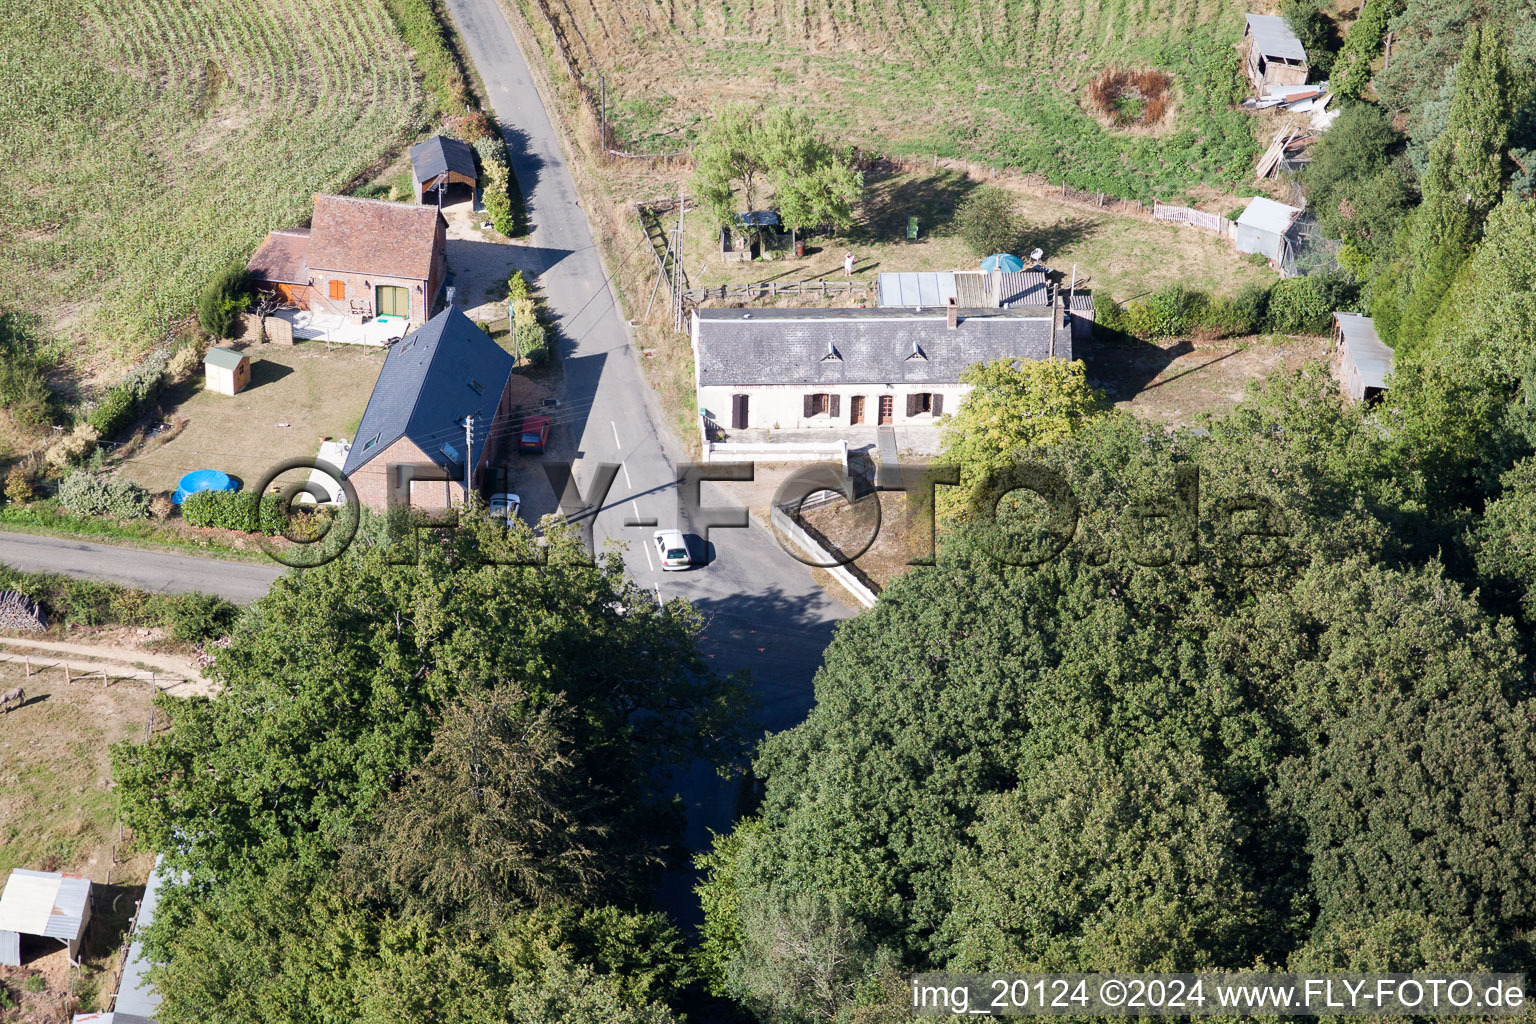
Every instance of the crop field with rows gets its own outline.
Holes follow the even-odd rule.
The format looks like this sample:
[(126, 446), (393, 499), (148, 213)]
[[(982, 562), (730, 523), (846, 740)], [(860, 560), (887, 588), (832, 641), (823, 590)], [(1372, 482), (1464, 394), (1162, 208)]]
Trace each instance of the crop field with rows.
[[(1170, 199), (1197, 185), (1229, 186), (1247, 175), (1257, 153), (1250, 117), (1232, 106), (1245, 93), (1236, 50), (1246, 6), (1231, 0), (619, 0), (546, 0), (571, 44), (571, 59), (596, 92), (596, 72), (606, 74), (618, 144), (636, 151), (666, 151), (686, 145), (716, 103), (736, 99), (797, 104), (815, 111), (833, 137), (891, 155), (932, 154), (972, 159), (1047, 175), (1081, 189), (1140, 199)], [(1172, 75), (1171, 110), (1160, 126), (1117, 130), (1086, 109), (1087, 87), (1106, 67), (1163, 69)], [(534, 0), (524, 0), (527, 14), (543, 19)]]
[(81, 355), (130, 356), (158, 338), (173, 321), (186, 314), (209, 276), (230, 261), (243, 261), (269, 228), (297, 225), (307, 219), (313, 191), (340, 189), (425, 123), (427, 105), (407, 52), (382, 0), (83, 0), (69, 5), (0, 0), (0, 161), (9, 179), (0, 199), (0, 306), (41, 315), (49, 329), (74, 343)]

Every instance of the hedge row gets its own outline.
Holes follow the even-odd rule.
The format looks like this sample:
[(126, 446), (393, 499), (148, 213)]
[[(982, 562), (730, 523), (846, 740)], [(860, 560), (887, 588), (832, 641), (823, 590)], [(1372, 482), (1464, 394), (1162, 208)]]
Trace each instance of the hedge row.
[(286, 522), (286, 509), (282, 497), (275, 493), (264, 494), (258, 502), (250, 492), (203, 491), (188, 495), (181, 506), (182, 516), (190, 525), (242, 531), (249, 533), (259, 532), (271, 536), (280, 535)]
[(45, 607), (52, 623), (59, 625), (165, 627), (177, 641), (194, 642), (227, 634), (232, 628), (239, 611), (237, 606), (214, 595), (195, 593), (176, 595), (158, 594), (96, 581), (75, 579), (52, 573), (25, 573), (0, 564), (0, 589), (19, 591)]
[(1232, 297), (1217, 297), (1180, 285), (1170, 285), (1141, 300), (1122, 306), (1103, 293), (1095, 297), (1096, 330), (1157, 341), (1192, 335), (1219, 338), (1266, 332), (1281, 333), (1326, 333), (1332, 311), (1351, 308), (1358, 296), (1357, 288), (1340, 277), (1304, 276), (1279, 280), (1268, 286), (1249, 284)]
[(159, 394), (165, 380), (166, 371), (172, 352), (169, 347), (154, 353), (138, 366), (119, 384), (107, 392), (87, 416), (87, 421), (102, 438), (109, 438), (131, 424)]

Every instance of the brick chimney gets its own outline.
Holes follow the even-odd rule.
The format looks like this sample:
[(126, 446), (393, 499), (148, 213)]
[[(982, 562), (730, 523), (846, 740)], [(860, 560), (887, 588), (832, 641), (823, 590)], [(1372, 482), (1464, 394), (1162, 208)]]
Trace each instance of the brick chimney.
[(957, 329), (959, 323), (958, 304), (956, 296), (949, 296), (947, 306), (947, 327), (952, 330)]

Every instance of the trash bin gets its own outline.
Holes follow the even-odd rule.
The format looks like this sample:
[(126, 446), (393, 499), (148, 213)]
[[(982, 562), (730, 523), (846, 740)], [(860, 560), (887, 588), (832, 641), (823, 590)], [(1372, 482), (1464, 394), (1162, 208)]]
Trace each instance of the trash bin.
[(797, 258), (803, 258), (805, 255), (805, 239), (797, 237), (794, 244), (794, 251)]

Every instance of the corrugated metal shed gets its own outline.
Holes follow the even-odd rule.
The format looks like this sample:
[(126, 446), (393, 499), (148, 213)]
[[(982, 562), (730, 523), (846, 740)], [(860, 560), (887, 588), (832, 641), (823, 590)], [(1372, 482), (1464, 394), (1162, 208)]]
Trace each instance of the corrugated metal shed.
[(1305, 49), (1284, 18), (1278, 16), (1246, 14), (1248, 31), (1260, 51), (1265, 57), (1276, 57), (1298, 61), (1306, 61)]
[(1386, 379), (1393, 369), (1394, 351), (1379, 339), (1371, 317), (1345, 312), (1335, 312), (1333, 316), (1344, 357), (1353, 365), (1354, 373), (1345, 375), (1357, 378), (1360, 393), (1355, 398), (1363, 397), (1363, 388), (1386, 388)]
[(143, 932), (155, 920), (161, 889), (169, 880), (160, 855), (156, 860), (141, 901), (128, 954), (121, 976), (115, 1008), (117, 1012), (117, 1023), (139, 1019), (152, 1019), (161, 1001), (160, 994), (148, 983), (147, 974), (150, 964), (144, 953)]
[(0, 899), (0, 959), (12, 966), (19, 966), (19, 936), (23, 934), (52, 938), (67, 943), (72, 958), (89, 917), (90, 880), (83, 877), (52, 872), (41, 872), (18, 868), (12, 870)]
[(1238, 219), (1234, 235), (1234, 243), (1239, 252), (1262, 254), (1272, 260), (1280, 260), (1283, 254), (1286, 235), (1295, 219), (1302, 211), (1259, 195), (1253, 198)]
[(957, 296), (956, 274), (948, 272), (926, 272), (922, 273), (905, 272), (901, 273), (881, 273), (878, 278), (879, 303), (881, 307), (900, 307), (905, 308), (946, 306), (949, 298)]
[(94, 1012), (92, 1013), (76, 1013), (72, 1019), (72, 1024), (157, 1024), (153, 1018), (119, 1012)]
[(1004, 273), (997, 275), (994, 285), (998, 290), (996, 296), (996, 303), (1003, 307), (1024, 306), (1046, 306), (1050, 304), (1048, 284), (1045, 273), (1041, 271), (1024, 271), (1015, 273)]

